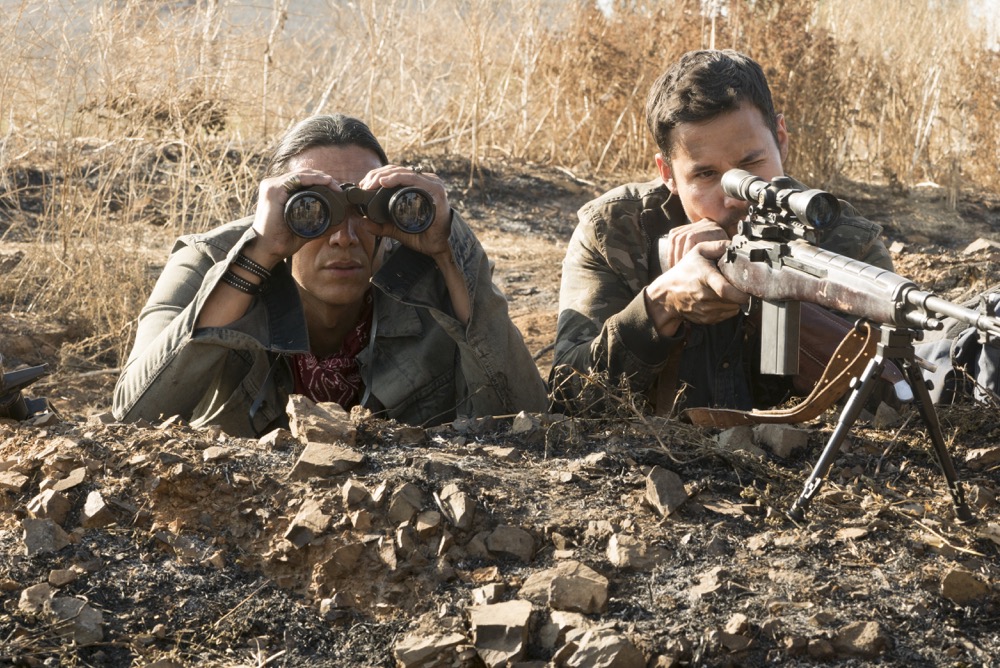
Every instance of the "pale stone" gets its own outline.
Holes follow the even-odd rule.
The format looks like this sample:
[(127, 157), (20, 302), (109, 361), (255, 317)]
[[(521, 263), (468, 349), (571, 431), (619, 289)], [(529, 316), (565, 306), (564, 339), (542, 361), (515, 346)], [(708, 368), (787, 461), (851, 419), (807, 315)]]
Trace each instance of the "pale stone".
[(321, 505), (316, 499), (307, 499), (303, 503), (284, 534), (284, 538), (293, 544), (298, 548), (302, 548), (316, 537), (324, 533), (330, 525), (331, 517), (323, 513)]
[(420, 633), (414, 633), (406, 636), (394, 646), (393, 654), (400, 668), (420, 668), (424, 666), (435, 665), (466, 640), (465, 636), (460, 633), (439, 633), (428, 636)]
[(837, 631), (831, 642), (834, 649), (842, 655), (856, 656), (868, 659), (874, 659), (893, 647), (893, 640), (877, 621), (851, 623)]
[(472, 528), (475, 509), (475, 503), (470, 496), (463, 491), (455, 484), (450, 484), (442, 489), (440, 496), (455, 527), (461, 530), (468, 530)]
[(258, 443), (262, 446), (277, 450), (284, 450), (300, 443), (289, 430), (282, 428), (277, 428), (266, 434), (258, 439)]
[(351, 421), (350, 416), (344, 409), (334, 402), (315, 403), (305, 396), (293, 394), (289, 396), (286, 406), (291, 434), (299, 441), (309, 443), (334, 443), (353, 447), (356, 437), (356, 430)]
[(599, 666), (612, 668), (646, 668), (646, 660), (642, 652), (625, 636), (610, 629), (598, 629), (585, 631), (580, 637), (575, 640), (576, 650), (566, 660), (564, 665), (570, 668), (591, 668)]
[(303, 480), (313, 477), (326, 477), (333, 476), (348, 472), (361, 466), (364, 460), (364, 455), (357, 451), (330, 443), (316, 442), (309, 442), (299, 457), (291, 472), (290, 477), (294, 480)]
[(963, 569), (953, 568), (943, 577), (941, 585), (941, 595), (959, 605), (968, 605), (985, 598), (991, 593), (989, 584), (979, 579), (975, 574)]
[(48, 576), (48, 583), (56, 587), (61, 587), (71, 583), (77, 580), (80, 574), (74, 569), (53, 569)]
[(63, 479), (58, 481), (51, 487), (54, 491), (61, 492), (66, 491), (83, 483), (86, 479), (87, 470), (86, 467), (80, 467), (70, 471)]
[(353, 478), (349, 478), (344, 484), (342, 488), (342, 496), (344, 504), (349, 507), (360, 504), (372, 497), (363, 484)]
[(440, 513), (431, 510), (419, 513), (416, 519), (415, 528), (417, 534), (420, 538), (425, 540), (437, 533), (440, 529), (442, 524), (442, 517)]
[(35, 519), (27, 518), (22, 521), (22, 527), (24, 531), (23, 538), (27, 556), (31, 557), (41, 553), (57, 551), (70, 544), (69, 535), (58, 525), (50, 519)]
[(578, 561), (565, 561), (552, 568), (531, 574), (522, 585), (519, 596), (543, 605), (547, 605), (556, 610), (589, 614), (604, 612), (607, 608), (609, 581), (604, 576)]
[(650, 471), (646, 479), (646, 500), (658, 514), (664, 517), (668, 516), (683, 504), (688, 498), (683, 482), (675, 472), (655, 466)]
[(77, 645), (84, 646), (101, 642), (103, 638), (103, 616), (101, 612), (93, 608), (84, 600), (71, 597), (59, 597), (52, 600), (51, 607), (52, 611), (61, 621), (68, 622), (73, 638)]
[(96, 528), (108, 525), (115, 521), (115, 517), (109, 506), (104, 500), (99, 491), (95, 490), (88, 494), (84, 507), (81, 519), (82, 526), (86, 528)]
[(528, 640), (528, 628), (532, 607), (530, 602), (522, 600), (515, 600), (507, 602), (482, 606), (469, 607), (470, 623), (474, 644), (482, 660), (490, 668), (504, 666), (517, 661), (522, 657), (526, 649)]
[(745, 451), (759, 457), (764, 457), (764, 451), (755, 444), (753, 438), (753, 431), (752, 427), (743, 425), (734, 427), (721, 431), (716, 438), (718, 445), (727, 451), (732, 452)]
[(534, 539), (530, 533), (520, 528), (504, 525), (496, 528), (486, 539), (486, 547), (492, 554), (513, 557), (523, 562), (529, 562), (533, 558), (535, 548)]
[(0, 491), (8, 491), (16, 493), (21, 493), (27, 488), (29, 481), (28, 477), (18, 472), (9, 470), (0, 472)]
[(18, 609), (23, 613), (28, 614), (36, 614), (42, 611), (50, 604), (54, 594), (51, 586), (47, 583), (41, 583), (25, 588), (21, 593), (18, 605)]
[(423, 506), (423, 492), (415, 485), (411, 483), (405, 483), (392, 494), (387, 513), (388, 520), (395, 524), (410, 521)]
[(364, 509), (360, 509), (349, 514), (349, 519), (354, 529), (361, 531), (366, 531), (372, 528), (373, 522), (372, 513)]
[(753, 428), (757, 442), (768, 447), (777, 457), (788, 458), (808, 444), (809, 431), (786, 424), (757, 424)]
[(42, 492), (29, 501), (27, 508), (29, 517), (37, 519), (49, 519), (62, 526), (72, 506), (71, 501), (63, 494), (52, 489), (48, 489)]
[(609, 561), (618, 568), (637, 571), (649, 571), (668, 559), (669, 555), (668, 551), (659, 546), (652, 545), (641, 539), (631, 536), (620, 534), (614, 534), (609, 541), (607, 551)]
[(472, 599), (473, 605), (479, 606), (492, 604), (497, 602), (500, 597), (506, 592), (507, 588), (504, 583), (491, 583), (474, 589), (472, 593)]
[(230, 458), (232, 454), (232, 450), (229, 448), (218, 446), (211, 446), (202, 451), (202, 458), (204, 462), (209, 463), (224, 461)]

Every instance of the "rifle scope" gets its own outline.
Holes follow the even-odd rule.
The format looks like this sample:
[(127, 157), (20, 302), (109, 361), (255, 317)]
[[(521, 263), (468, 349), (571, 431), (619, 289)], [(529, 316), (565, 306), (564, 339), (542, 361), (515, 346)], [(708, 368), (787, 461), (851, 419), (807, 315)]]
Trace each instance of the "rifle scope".
[(804, 224), (819, 228), (829, 225), (837, 218), (840, 212), (840, 204), (836, 197), (827, 192), (816, 189), (800, 190), (789, 177), (783, 176), (776, 177), (769, 182), (744, 170), (733, 169), (726, 172), (722, 178), (722, 188), (727, 195), (756, 204), (762, 212), (770, 212), (791, 214)]

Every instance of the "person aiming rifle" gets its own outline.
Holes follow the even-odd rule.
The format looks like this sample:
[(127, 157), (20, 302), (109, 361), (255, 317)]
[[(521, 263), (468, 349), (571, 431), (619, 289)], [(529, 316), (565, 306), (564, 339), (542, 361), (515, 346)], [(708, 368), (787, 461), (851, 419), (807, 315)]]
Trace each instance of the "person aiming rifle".
[[(649, 91), (645, 118), (659, 150), (654, 159), (659, 177), (650, 182), (623, 184), (583, 206), (564, 259), (554, 360), (549, 380), (554, 401), (569, 413), (607, 409), (607, 392), (645, 397), (653, 410), (664, 415), (679, 407), (718, 407), (744, 410), (779, 405), (793, 393), (806, 394), (817, 378), (759, 374), (760, 331), (753, 318), (742, 312), (751, 297), (727, 281), (717, 266), (747, 209), (747, 202), (722, 191), (721, 177), (727, 171), (738, 167), (766, 181), (782, 175), (790, 139), (783, 116), (775, 111), (766, 78), (758, 62), (733, 50), (703, 50), (686, 53), (660, 76)], [(881, 227), (863, 218), (846, 202), (839, 202), (839, 213), (815, 235), (818, 247), (891, 271), (894, 265), (880, 237)], [(804, 335), (801, 347), (816, 346), (812, 357), (829, 356), (838, 341), (829, 338), (825, 319), (820, 327), (802, 329), (816, 333), (815, 341)], [(660, 253), (660, 237), (664, 237), (665, 251)]]

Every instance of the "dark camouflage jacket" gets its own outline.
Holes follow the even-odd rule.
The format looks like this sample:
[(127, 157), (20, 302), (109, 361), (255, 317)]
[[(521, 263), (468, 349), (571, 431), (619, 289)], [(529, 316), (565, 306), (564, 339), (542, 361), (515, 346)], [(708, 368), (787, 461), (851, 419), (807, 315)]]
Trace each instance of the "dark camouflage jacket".
[[(623, 185), (584, 205), (578, 213), (580, 222), (571, 238), (563, 264), (555, 354), (550, 384), (556, 405), (574, 412), (594, 407), (593, 380), (600, 391), (609, 386), (635, 395), (648, 393), (676, 345), (685, 345), (678, 373), (679, 386), (684, 385), (683, 403), (684, 407), (707, 406), (747, 409), (775, 403), (785, 397), (782, 390), (755, 376), (754, 365), (757, 349), (743, 315), (711, 326), (689, 325), (685, 334), (662, 338), (656, 331), (645, 309), (643, 290), (660, 272), (656, 252), (658, 238), (676, 226), (688, 223), (679, 199), (672, 196), (661, 179), (650, 182)], [(820, 234), (820, 247), (891, 270), (892, 260), (879, 237), (882, 227), (860, 217), (852, 206), (843, 201), (840, 219)]]

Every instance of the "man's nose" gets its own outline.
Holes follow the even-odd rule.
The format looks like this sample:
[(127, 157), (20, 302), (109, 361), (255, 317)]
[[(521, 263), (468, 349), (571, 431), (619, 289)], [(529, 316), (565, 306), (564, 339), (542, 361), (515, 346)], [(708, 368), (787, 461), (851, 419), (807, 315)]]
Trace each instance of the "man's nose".
[(725, 194), (723, 195), (723, 204), (726, 209), (743, 211), (744, 212), (748, 209), (749, 203), (742, 199)]
[(349, 246), (359, 242), (358, 231), (360, 228), (362, 218), (357, 212), (349, 212), (344, 219), (334, 230), (329, 237), (329, 241), (330, 245)]

